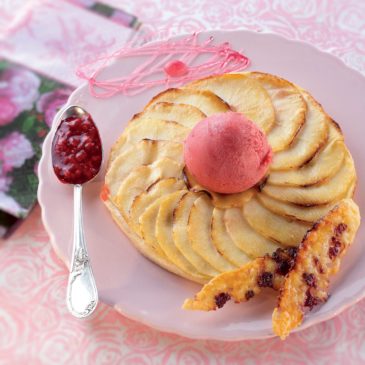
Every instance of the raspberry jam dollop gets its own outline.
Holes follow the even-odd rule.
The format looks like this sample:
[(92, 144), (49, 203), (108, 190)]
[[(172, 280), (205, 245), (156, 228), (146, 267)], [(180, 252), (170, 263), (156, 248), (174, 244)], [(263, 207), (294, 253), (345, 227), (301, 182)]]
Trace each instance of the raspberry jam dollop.
[(97, 175), (100, 169), (102, 161), (102, 149), (100, 135), (90, 115), (86, 115), (82, 116), (75, 116), (68, 117), (62, 120), (55, 134), (52, 145), (52, 162), (54, 171), (59, 180), (64, 183), (73, 184), (82, 184), (90, 180)]

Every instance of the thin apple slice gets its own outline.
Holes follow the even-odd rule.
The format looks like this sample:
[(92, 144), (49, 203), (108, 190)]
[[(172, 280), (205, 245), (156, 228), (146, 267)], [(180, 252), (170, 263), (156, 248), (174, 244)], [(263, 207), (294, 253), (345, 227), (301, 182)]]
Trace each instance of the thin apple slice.
[(235, 267), (218, 252), (211, 239), (211, 226), (213, 207), (210, 198), (204, 194), (195, 201), (191, 209), (188, 224), (188, 233), (191, 244), (194, 250), (213, 266), (218, 271), (222, 272), (234, 269)]
[(126, 140), (125, 143), (130, 144), (135, 143), (143, 139), (161, 140), (165, 140), (179, 142), (183, 141), (190, 131), (190, 129), (174, 121), (170, 121), (154, 119), (138, 119), (130, 125), (124, 132), (123, 134)]
[[(184, 272), (177, 267), (166, 257), (162, 251), (160, 254), (150, 245), (146, 243), (146, 241), (134, 234), (134, 232), (130, 230), (128, 225), (124, 219), (121, 215), (119, 211), (112, 202), (108, 198), (104, 203), (111, 213), (114, 221), (128, 237), (141, 254), (147, 258), (161, 267), (175, 274), (193, 281), (203, 284), (207, 282), (207, 280), (202, 278), (201, 276), (197, 277)], [(155, 238), (153, 242), (156, 240)]]
[(235, 266), (239, 267), (248, 262), (251, 261), (250, 257), (236, 246), (228, 233), (224, 222), (224, 218), (225, 210), (216, 208), (214, 208), (212, 217), (211, 230), (211, 236), (213, 244), (216, 246), (218, 252)]
[(264, 132), (268, 132), (273, 126), (275, 122), (275, 112), (270, 97), (264, 87), (257, 81), (250, 77), (250, 74), (226, 74), (218, 76), (210, 77), (192, 82), (185, 87), (189, 89), (208, 90), (219, 96), (223, 100), (230, 105), (233, 110), (244, 114), (261, 128)]
[(243, 206), (243, 213), (245, 218), (251, 227), (262, 235), (279, 243), (285, 246), (291, 246), (296, 247), (299, 245), (307, 231), (311, 226), (310, 224), (294, 220), (290, 220), (278, 215), (274, 214), (263, 206), (259, 202), (255, 197)]
[(267, 183), (272, 185), (291, 186), (307, 186), (319, 183), (332, 176), (340, 169), (345, 155), (346, 149), (345, 144), (341, 141), (337, 140), (330, 144), (326, 144), (316, 155), (310, 162), (299, 168), (281, 171), (272, 171), (268, 178)]
[(273, 127), (267, 134), (268, 141), (274, 152), (277, 152), (288, 148), (288, 147), (293, 140), (304, 123), (306, 118), (306, 112), (307, 106), (299, 90), (291, 83), (281, 78), (268, 74), (256, 72), (253, 72), (248, 75), (261, 83), (270, 96), (275, 112), (275, 123)]
[[(296, 219), (310, 223), (314, 222), (318, 220), (330, 211), (330, 209), (338, 202), (336, 201), (322, 205), (305, 206), (279, 200), (273, 198), (263, 193), (257, 195), (257, 197), (264, 206), (271, 211), (276, 214), (278, 214), (290, 219)], [(356, 185), (356, 179), (350, 185), (349, 189), (342, 198), (353, 198), (354, 192)]]
[(157, 240), (156, 235), (156, 227), (157, 217), (159, 210), (161, 202), (167, 197), (164, 195), (157, 199), (151, 204), (147, 207), (143, 213), (139, 218), (140, 232), (142, 238), (146, 245), (152, 249), (152, 251), (156, 253), (156, 255), (165, 259), (169, 262), (171, 262), (165, 253), (160, 246)]
[(166, 179), (158, 179), (153, 183), (143, 192), (137, 196), (134, 199), (130, 209), (129, 219), (129, 223), (133, 230), (141, 237), (141, 230), (139, 222), (139, 218), (143, 213), (153, 202), (159, 198), (167, 195), (175, 191), (182, 190), (186, 187), (182, 180), (175, 178), (168, 178)]
[(173, 88), (162, 92), (153, 98), (150, 102), (146, 107), (148, 109), (154, 104), (161, 102), (165, 102), (177, 104), (185, 104), (193, 106), (199, 109), (203, 113), (208, 116), (216, 113), (225, 112), (231, 109), (227, 103), (226, 103), (219, 97), (215, 94), (211, 92), (206, 90), (180, 89)]
[(192, 129), (198, 122), (207, 116), (199, 109), (191, 105), (185, 104), (178, 104), (166, 102), (158, 102), (151, 105), (145, 109), (142, 113), (138, 114), (138, 118), (151, 119), (156, 119), (163, 120), (174, 121), (190, 129)]
[(112, 197), (116, 194), (121, 183), (132, 170), (136, 167), (153, 163), (153, 162), (162, 158), (168, 158), (173, 160), (180, 164), (183, 164), (183, 145), (180, 143), (168, 141), (146, 140), (141, 140), (135, 145), (130, 146), (127, 150), (116, 158), (108, 168), (105, 178), (105, 182), (109, 188), (110, 194)]
[[(191, 274), (203, 276), (200, 271), (195, 268), (184, 256), (174, 244), (173, 235), (173, 214), (174, 210), (181, 199), (187, 192), (186, 190), (182, 190), (170, 194), (164, 197), (159, 204), (159, 209), (156, 220), (155, 233), (158, 243), (160, 247), (169, 259), (173, 263), (182, 270)], [(206, 275), (205, 279), (208, 280), (210, 277)]]
[(255, 192), (254, 188), (252, 188), (240, 193), (230, 194), (222, 194), (213, 192), (209, 192), (209, 195), (210, 193), (212, 199), (212, 203), (216, 208), (225, 209), (236, 207), (240, 207), (250, 200)]
[(272, 317), (274, 333), (284, 340), (293, 329), (300, 325), (303, 319), (305, 307), (310, 310), (317, 304), (324, 302), (328, 299), (328, 290), (330, 277), (338, 272), (342, 258), (353, 241), (360, 224), (360, 215), (358, 206), (349, 198), (340, 202), (322, 219), (310, 230), (301, 244), (296, 257), (295, 266), (288, 274), (281, 289), (277, 306), (274, 311)]
[(254, 258), (260, 257), (272, 253), (281, 246), (271, 240), (269, 240), (252, 229), (245, 219), (242, 213), (242, 209), (236, 208), (231, 208), (226, 210), (224, 217), (224, 222), (228, 232), (233, 241), (239, 249), (246, 253), (249, 257)]
[(334, 204), (334, 203), (327, 204), (323, 205), (317, 205), (308, 207), (285, 202), (272, 198), (265, 194), (258, 194), (257, 197), (262, 205), (269, 210), (274, 213), (285, 217), (289, 219), (295, 219), (307, 222), (312, 223), (316, 221), (326, 214), (327, 214)]
[(323, 146), (327, 139), (330, 119), (319, 104), (305, 91), (301, 89), (301, 92), (307, 104), (306, 121), (288, 149), (279, 152), (274, 155), (272, 163), (270, 167), (273, 170), (282, 170), (289, 169), (301, 166), (308, 161), (314, 156), (321, 146)]
[(136, 196), (147, 190), (148, 187), (158, 179), (173, 177), (182, 179), (182, 166), (176, 162), (167, 158), (165, 158), (157, 161), (153, 164), (145, 166), (140, 166), (132, 170), (130, 174), (125, 178), (120, 186), (117, 194), (113, 201), (119, 209), (123, 217), (128, 221), (128, 218), (131, 206)]
[(330, 119), (329, 132), (329, 136), (328, 141), (331, 142), (338, 140), (344, 141), (344, 137), (341, 129), (338, 123), (337, 123), (332, 119)]
[[(126, 131), (127, 131), (131, 128), (141, 124), (141, 123), (147, 125), (143, 128), (143, 132), (149, 139), (165, 139), (169, 140), (170, 138), (174, 139), (175, 133), (169, 134), (168, 130), (163, 132), (168, 136), (164, 138), (162, 133), (160, 138), (155, 131), (146, 132), (146, 128), (152, 124), (157, 120), (158, 121), (174, 122), (179, 124), (180, 126), (191, 129), (199, 121), (206, 117), (206, 115), (196, 108), (190, 105), (166, 103), (164, 102), (160, 102), (152, 105), (141, 113), (135, 115), (129, 122)], [(109, 158), (109, 165), (113, 162), (115, 158), (119, 156), (121, 148), (126, 149), (122, 146), (126, 143), (127, 138), (123, 134), (114, 145)], [(176, 132), (179, 136), (179, 130), (181, 132), (181, 128)], [(170, 129), (174, 125), (169, 125)], [(152, 135), (157, 138), (151, 138)], [(161, 123), (156, 122), (160, 125)]]
[(265, 208), (269, 210), (275, 214), (279, 215), (291, 220), (299, 220), (305, 222), (312, 223), (318, 220), (323, 216), (334, 206), (335, 202), (328, 203), (328, 204), (308, 206), (298, 205), (293, 203), (285, 202), (272, 198), (265, 194), (259, 194), (257, 197), (260, 202)]
[(357, 176), (350, 185), (350, 187), (348, 191), (346, 193), (342, 198), (344, 199), (348, 198), (352, 198), (354, 197), (355, 189), (356, 191), (357, 181)]
[(195, 252), (191, 245), (188, 234), (188, 224), (190, 212), (195, 201), (203, 194), (190, 192), (182, 196), (175, 209), (173, 212), (173, 237), (175, 245), (179, 250), (192, 265), (204, 275), (214, 277), (220, 273), (201, 256)]
[(263, 192), (273, 198), (284, 201), (290, 202), (301, 205), (316, 205), (325, 204), (342, 199), (345, 195), (356, 178), (356, 173), (353, 161), (350, 154), (346, 149), (346, 154), (341, 167), (336, 174), (324, 182), (306, 187), (296, 187), (278, 186), (266, 184), (263, 188)]
[(164, 140), (178, 142), (182, 142), (190, 132), (190, 129), (183, 126), (178, 123), (173, 121), (145, 119), (138, 119), (128, 127), (125, 130), (121, 136), (113, 146), (111, 151), (109, 164), (119, 155), (129, 148), (132, 145), (144, 139), (157, 140)]
[(169, 196), (162, 196), (151, 204), (144, 212), (141, 216), (139, 220), (141, 228), (142, 236), (145, 244), (159, 257), (164, 258), (167, 262), (171, 263), (168, 267), (169, 270), (174, 272), (173, 268), (179, 269), (184, 273), (186, 273), (189, 278), (194, 280), (198, 282), (206, 282), (207, 278), (201, 275), (195, 270), (190, 271), (185, 271), (178, 268), (175, 264), (171, 262), (165, 253), (160, 246), (158, 241), (156, 237), (156, 230), (157, 218), (161, 203)]
[(230, 194), (223, 194), (217, 193), (210, 191), (206, 188), (199, 184), (193, 175), (189, 171), (185, 165), (184, 171), (183, 169), (184, 179), (189, 189), (193, 192), (206, 192), (212, 199), (213, 206), (218, 208), (225, 209), (233, 207), (241, 207), (246, 201), (250, 200), (252, 196), (255, 192), (254, 188), (249, 189), (240, 193)]

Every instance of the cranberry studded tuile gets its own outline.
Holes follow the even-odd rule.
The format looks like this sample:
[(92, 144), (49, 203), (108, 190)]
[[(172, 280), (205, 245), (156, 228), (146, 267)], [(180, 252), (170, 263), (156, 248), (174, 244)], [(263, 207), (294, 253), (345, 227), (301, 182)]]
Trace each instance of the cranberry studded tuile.
[(249, 290), (245, 293), (245, 297), (247, 301), (252, 298), (253, 298), (255, 294), (253, 290)]
[(318, 305), (321, 301), (321, 300), (317, 298), (312, 295), (310, 290), (309, 287), (306, 293), (306, 297), (305, 301), (304, 306), (309, 308), (309, 310), (312, 310), (314, 306)]
[(337, 237), (333, 236), (331, 239), (331, 245), (328, 252), (329, 257), (331, 260), (338, 256), (341, 251), (342, 245), (340, 241), (339, 241)]
[(219, 294), (215, 296), (215, 301), (216, 305), (218, 308), (222, 308), (226, 303), (227, 301), (231, 299), (230, 295), (227, 293), (222, 292), (222, 293)]
[(316, 279), (314, 275), (315, 274), (309, 273), (303, 273), (302, 277), (306, 284), (310, 287), (315, 287), (316, 285)]
[(296, 255), (297, 253), (297, 248), (290, 248), (283, 250), (285, 249), (278, 248), (272, 255), (273, 260), (275, 261), (277, 265), (276, 272), (278, 274), (284, 276), (288, 274), (290, 270), (294, 267)]
[(335, 234), (338, 235), (342, 234), (347, 228), (347, 225), (343, 223), (340, 223), (335, 229)]
[(332, 236), (331, 241), (330, 247), (328, 251), (328, 255), (331, 260), (335, 258), (341, 253), (342, 247), (343, 246), (341, 242), (340, 237), (345, 230), (347, 229), (347, 225), (343, 223), (339, 223), (336, 227), (334, 231), (334, 236)]
[(92, 179), (98, 172), (100, 168), (102, 160), (102, 150), (100, 137), (97, 128), (89, 115), (82, 117), (70, 117), (62, 120), (56, 132), (52, 147), (52, 159), (54, 172), (60, 181), (64, 183), (75, 184), (82, 184)]
[(273, 274), (270, 272), (264, 272), (259, 276), (258, 281), (258, 286), (261, 287), (268, 287), (272, 288), (273, 286)]
[(324, 272), (324, 270), (321, 264), (319, 259), (317, 257), (313, 257), (313, 263), (314, 265), (317, 269), (320, 274), (323, 274)]

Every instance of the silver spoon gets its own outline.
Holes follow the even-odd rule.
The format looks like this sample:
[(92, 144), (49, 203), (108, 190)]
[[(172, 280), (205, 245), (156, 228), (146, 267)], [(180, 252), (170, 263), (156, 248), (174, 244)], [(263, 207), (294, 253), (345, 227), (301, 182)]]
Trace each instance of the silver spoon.
[[(83, 318), (92, 314), (96, 307), (98, 302), (98, 293), (85, 241), (83, 225), (82, 198), (82, 188), (83, 184), (92, 180), (98, 173), (100, 169), (102, 157), (101, 141), (97, 128), (92, 120), (90, 115), (82, 108), (78, 106), (70, 106), (59, 117), (60, 123), (53, 139), (52, 146), (52, 162), (55, 173), (61, 182), (74, 185), (74, 199), (73, 210), (74, 214), (73, 227), (73, 247), (70, 271), (69, 275), (66, 300), (68, 309), (72, 315), (78, 318)], [(90, 160), (95, 156), (96, 150), (86, 149), (87, 142), (81, 135), (78, 139), (77, 132), (77, 122), (72, 122), (77, 119), (82, 121), (79, 128), (87, 128), (84, 132), (85, 137), (89, 133), (94, 134), (94, 140), (89, 138), (95, 145), (99, 145), (100, 162), (99, 166), (88, 165), (95, 162)], [(80, 156), (79, 171), (81, 171), (81, 176), (75, 171), (73, 176), (73, 166), (77, 166), (78, 156)], [(77, 140), (80, 147), (70, 147), (70, 141), (76, 145)], [(86, 158), (82, 161), (82, 154), (81, 149), (86, 153)], [(71, 159), (75, 161), (74, 165), (65, 163)], [(71, 137), (67, 137), (67, 133), (71, 133)], [(84, 131), (78, 130), (82, 134)], [(67, 151), (62, 151), (63, 147)], [(68, 154), (67, 149), (71, 149)], [(64, 141), (68, 138), (67, 142)]]

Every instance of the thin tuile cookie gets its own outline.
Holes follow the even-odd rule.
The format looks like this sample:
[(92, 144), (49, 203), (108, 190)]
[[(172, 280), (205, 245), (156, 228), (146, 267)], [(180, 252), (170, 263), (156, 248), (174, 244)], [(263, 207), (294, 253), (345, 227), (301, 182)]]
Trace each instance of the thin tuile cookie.
[(285, 276), (294, 264), (297, 248), (291, 248), (285, 249), (279, 248), (273, 254), (258, 258), (246, 264), (238, 269), (223, 273), (217, 276), (204, 286), (199, 293), (197, 293), (193, 299), (186, 299), (183, 305), (183, 309), (208, 311), (220, 308), (231, 298), (236, 302), (243, 302), (247, 301), (259, 293), (263, 287), (270, 287), (276, 290), (280, 289), (283, 283)]
[(327, 300), (328, 296), (329, 277), (335, 274), (339, 269), (341, 257), (345, 254), (348, 248), (352, 243), (360, 223), (360, 216), (358, 206), (350, 199), (344, 199), (337, 205), (324, 217), (314, 225), (312, 229), (308, 232), (301, 244), (296, 259), (295, 266), (289, 273), (285, 280), (283, 288), (281, 289), (277, 307), (275, 309), (272, 316), (274, 333), (284, 339), (288, 336), (290, 332), (301, 324), (304, 316), (304, 309), (306, 306), (310, 310), (316, 305)]

